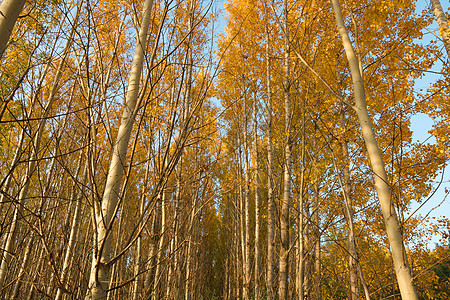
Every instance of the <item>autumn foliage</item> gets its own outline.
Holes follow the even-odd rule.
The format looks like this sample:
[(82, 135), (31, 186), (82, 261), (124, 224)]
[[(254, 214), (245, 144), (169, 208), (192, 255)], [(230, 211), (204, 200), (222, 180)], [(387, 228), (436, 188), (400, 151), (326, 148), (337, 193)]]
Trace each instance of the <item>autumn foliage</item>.
[[(400, 299), (400, 290), (376, 187), (376, 177), (357, 115), (354, 82), (330, 1), (229, 0), (221, 11), (217, 1), (139, 1), (81, 0), (75, 1), (27, 1), (15, 25), (0, 64), (0, 298), (9, 299), (255, 299)], [(387, 176), (391, 204), (398, 219), (403, 254), (419, 299), (446, 299), (450, 297), (449, 215), (437, 217), (424, 207), (445, 205), (449, 193), (444, 170), (449, 161), (450, 133), (450, 63), (443, 46), (445, 28), (438, 29), (433, 9), (413, 0), (387, 1), (342, 0), (341, 7), (345, 26), (355, 52), (364, 87), (367, 109)], [(434, 121), (427, 142), (415, 139), (417, 115)], [(148, 24), (144, 43), (142, 39), (143, 24)], [(128, 123), (129, 137), (122, 131)], [(121, 172), (111, 172), (120, 164)]]

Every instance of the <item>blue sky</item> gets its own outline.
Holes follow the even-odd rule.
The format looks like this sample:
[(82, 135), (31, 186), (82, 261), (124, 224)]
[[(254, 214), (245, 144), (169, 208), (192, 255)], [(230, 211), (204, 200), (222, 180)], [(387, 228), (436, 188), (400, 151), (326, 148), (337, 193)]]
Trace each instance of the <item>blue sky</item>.
[[(435, 178), (433, 183), (436, 189), (436, 191), (418, 211), (416, 214), (438, 218), (443, 217), (449, 217), (450, 207), (450, 197), (445, 193), (445, 189), (450, 190), (450, 169), (448, 168), (444, 172), (444, 176), (439, 175)], [(417, 114), (411, 118), (413, 134), (413, 141), (419, 141), (423, 143), (434, 143), (435, 139), (430, 135), (429, 131), (434, 124), (433, 120), (424, 114)], [(431, 84), (441, 77), (435, 74), (427, 73), (416, 85), (416, 90), (422, 89), (426, 90)], [(431, 6), (430, 1), (421, 1), (418, 2), (417, 10), (422, 10), (426, 4), (429, 8)], [(438, 25), (436, 20), (428, 29), (438, 35)], [(436, 39), (431, 33), (425, 32), (424, 35), (424, 42), (428, 42), (432, 39)], [(449, 1), (441, 1), (441, 4), (444, 10), (448, 12), (449, 6)], [(430, 242), (430, 246), (432, 247), (439, 241), (439, 237), (434, 237)], [(438, 63), (433, 67), (433, 71), (440, 72), (442, 64)], [(419, 205), (416, 203), (411, 206), (411, 213), (418, 209)], [(438, 41), (438, 45), (442, 45), (442, 41)], [(439, 186), (439, 184), (442, 177), (442, 182)]]

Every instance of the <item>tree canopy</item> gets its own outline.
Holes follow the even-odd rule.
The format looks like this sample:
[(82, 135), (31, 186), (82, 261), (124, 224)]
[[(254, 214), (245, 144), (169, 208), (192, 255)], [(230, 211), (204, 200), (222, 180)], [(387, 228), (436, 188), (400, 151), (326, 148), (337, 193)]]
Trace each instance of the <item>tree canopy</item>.
[[(439, 1), (291, 0), (228, 0), (223, 5), (213, 0), (116, 1), (106, 0), (46, 1), (2, 0), (0, 10), (0, 298), (9, 299), (369, 299), (446, 299), (450, 297), (450, 223), (448, 214), (437, 218), (419, 209), (426, 204), (437, 208), (448, 200), (448, 184), (444, 170), (449, 161), (450, 107), (449, 17)], [(418, 124), (411, 121), (420, 114), (434, 121), (426, 142), (412, 139)]]

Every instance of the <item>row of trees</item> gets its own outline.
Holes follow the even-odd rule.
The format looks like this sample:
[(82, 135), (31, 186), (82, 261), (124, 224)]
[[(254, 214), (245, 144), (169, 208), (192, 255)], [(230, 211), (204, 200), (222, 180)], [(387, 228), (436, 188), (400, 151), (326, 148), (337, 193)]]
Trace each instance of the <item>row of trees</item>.
[[(260, 285), (266, 285), (267, 298), (272, 299), (277, 292), (280, 298), (349, 298), (353, 299), (395, 297), (400, 292), (403, 299), (418, 299), (413, 282), (416, 275), (413, 264), (406, 258), (413, 255), (409, 247), (424, 247), (417, 240), (419, 232), (412, 229), (422, 222), (421, 217), (407, 213), (410, 203), (426, 197), (431, 191), (430, 181), (445, 164), (448, 154), (444, 144), (424, 145), (412, 141), (409, 117), (421, 108), (427, 113), (436, 95), (417, 95), (414, 90), (415, 80), (429, 69), (438, 55), (436, 46), (416, 42), (432, 19), (429, 10), (418, 16), (413, 2), (389, 3), (381, 1), (375, 3), (344, 2), (344, 8), (336, 1), (307, 1), (277, 2), (233, 1), (227, 8), (229, 17), (226, 36), (221, 40), (221, 51), (228, 47), (219, 79), (219, 98), (229, 110), (225, 116), (229, 161), (226, 165), (229, 177), (224, 179), (228, 198), (235, 205), (222, 208), (235, 218), (229, 218), (236, 245), (229, 267), (237, 270), (235, 276), (243, 278), (242, 291), (237, 290), (229, 298), (248, 298), (253, 289), (255, 298), (260, 298)], [(266, 188), (267, 202), (260, 203), (258, 185)], [(342, 261), (340, 257), (347, 257), (344, 269), (330, 266), (333, 261)], [(265, 243), (261, 244), (260, 226), (266, 227)], [(267, 256), (261, 257), (258, 250), (263, 245), (267, 245)], [(436, 128), (448, 125), (444, 116)], [(393, 256), (379, 257), (388, 248)], [(429, 295), (427, 289), (418, 289), (421, 296)], [(258, 271), (261, 262), (268, 267), (262, 272)], [(331, 285), (331, 269), (337, 276)], [(390, 284), (395, 277), (400, 289)], [(447, 137), (434, 132), (444, 141)], [(430, 93), (442, 93), (430, 88)]]
[[(1, 105), (0, 122), (0, 228), (1, 236), (0, 297), (11, 299), (53, 298), (58, 299), (380, 299), (444, 299), (450, 295), (448, 246), (443, 244), (432, 251), (427, 249), (427, 238), (434, 233), (448, 239), (449, 221), (445, 218), (427, 227), (427, 219), (410, 211), (411, 204), (423, 201), (434, 190), (433, 181), (448, 161), (448, 57), (441, 53), (441, 44), (418, 42), (436, 14), (444, 44), (448, 42), (448, 20), (438, 1), (433, 0), (433, 7), (417, 14), (414, 1), (287, 1), (233, 0), (226, 4), (227, 20), (226, 31), (217, 36), (217, 12), (213, 1), (136, 1), (85, 0), (73, 1), (3, 1), (0, 5), (0, 85)], [(432, 132), (438, 142), (424, 145), (411, 139), (410, 117), (419, 112), (426, 113), (437, 121)], [(414, 90), (416, 81), (431, 69), (437, 58), (444, 62), (441, 78), (421, 94)]]
[(30, 17), (20, 18), (2, 60), (2, 189), (1, 210), (3, 247), (0, 274), (2, 298), (30, 299), (46, 297), (52, 298), (123, 299), (125, 294), (130, 298), (194, 298), (198, 294), (208, 294), (211, 266), (202, 264), (212, 254), (201, 249), (212, 249), (213, 241), (196, 229), (200, 221), (214, 224), (212, 167), (219, 150), (209, 139), (216, 139), (216, 110), (210, 102), (214, 60), (210, 32), (213, 26), (214, 16), (211, 3), (192, 1), (76, 1), (72, 2), (54, 1), (52, 8), (45, 1), (26, 4), (24, 10)]

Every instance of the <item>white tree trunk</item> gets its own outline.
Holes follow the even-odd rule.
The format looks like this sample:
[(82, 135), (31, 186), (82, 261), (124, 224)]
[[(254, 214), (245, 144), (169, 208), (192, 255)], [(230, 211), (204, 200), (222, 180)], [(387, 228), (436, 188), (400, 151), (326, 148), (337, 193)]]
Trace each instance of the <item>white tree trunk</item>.
[(244, 99), (244, 108), (243, 110), (245, 115), (244, 128), (243, 144), (244, 148), (244, 173), (245, 180), (244, 187), (244, 204), (245, 226), (245, 249), (244, 272), (244, 300), (250, 299), (251, 267), (250, 252), (251, 254), (250, 235), (250, 187), (249, 189), (250, 183), (249, 169), (248, 148), (247, 111), (246, 103), (247, 99)]
[(110, 257), (111, 247), (111, 232), (112, 223), (118, 200), (127, 151), (136, 112), (136, 105), (139, 92), (139, 84), (143, 68), (144, 54), (147, 42), (147, 36), (150, 22), (153, 0), (145, 0), (143, 7), (143, 14), (132, 63), (131, 73), (129, 78), (125, 102), (118, 134), (114, 146), (105, 188), (102, 201), (101, 211), (96, 213), (96, 222), (95, 226), (97, 231), (92, 262), (91, 271), (86, 299), (105, 299), (108, 287), (110, 265), (107, 265)]
[(22, 10), (26, 0), (3, 0), (0, 5), (0, 59), (1, 59), (5, 50), (14, 26), (20, 13)]
[(345, 27), (340, 5), (338, 0), (332, 0), (338, 30), (341, 37), (349, 64), (353, 83), (355, 102), (354, 108), (358, 116), (359, 121), (374, 175), (375, 185), (380, 203), (390, 246), (396, 274), (402, 299), (418, 299), (409, 268), (405, 260), (403, 246), (403, 239), (397, 216), (391, 198), (390, 188), (381, 153), (378, 146), (367, 109), (363, 79), (359, 67), (359, 63), (353, 48), (347, 31)]
[(320, 222), (319, 209), (320, 205), (319, 192), (319, 182), (317, 178), (313, 186), (314, 193), (314, 212), (313, 216), (314, 228), (314, 239), (315, 237), (314, 246), (314, 282), (315, 300), (322, 300), (321, 285), (321, 237)]
[(440, 31), (440, 35), (442, 38), (447, 54), (447, 55), (450, 60), (450, 30), (447, 16), (443, 10), (439, 0), (431, 0), (431, 3), (436, 17), (438, 22)]
[(266, 45), (265, 49), (266, 63), (267, 107), (267, 134), (268, 152), (267, 156), (268, 164), (268, 200), (267, 241), (267, 277), (266, 281), (267, 291), (267, 299), (270, 300), (274, 299), (274, 289), (273, 285), (274, 275), (274, 210), (273, 183), (273, 153), (272, 130), (272, 103), (271, 80), (271, 74), (269, 50), (269, 43), (270, 39), (268, 25), (268, 11), (265, 5), (265, 12), (266, 18), (265, 27)]
[[(297, 232), (298, 238), (297, 237), (296, 258), (296, 277), (295, 286), (296, 295), (298, 300), (303, 300), (304, 298), (303, 282), (304, 272), (304, 220), (303, 216), (304, 196), (304, 188), (305, 166), (305, 151), (306, 147), (305, 142), (305, 111), (303, 111), (302, 120), (302, 139), (301, 162), (300, 187), (299, 194), (298, 222)], [(305, 101), (303, 101), (303, 107), (305, 107)]]
[(284, 80), (285, 120), (285, 146), (284, 153), (285, 157), (284, 166), (284, 183), (283, 198), (281, 208), (281, 218), (280, 222), (281, 232), (280, 266), (279, 271), (279, 299), (288, 299), (289, 293), (288, 294), (289, 262), (289, 216), (291, 192), (291, 182), (290, 175), (291, 169), (291, 139), (290, 135), (291, 119), (290, 80), (290, 45), (288, 25), (288, 1), (284, 0), (284, 24), (285, 38), (284, 45), (285, 49), (284, 74)]
[(256, 92), (254, 96), (253, 111), (253, 116), (254, 138), (254, 175), (254, 182), (255, 204), (255, 299), (260, 299), (260, 283), (259, 279), (260, 273), (260, 206), (259, 190), (258, 185), (259, 180), (258, 151), (258, 146), (257, 123), (257, 103)]

